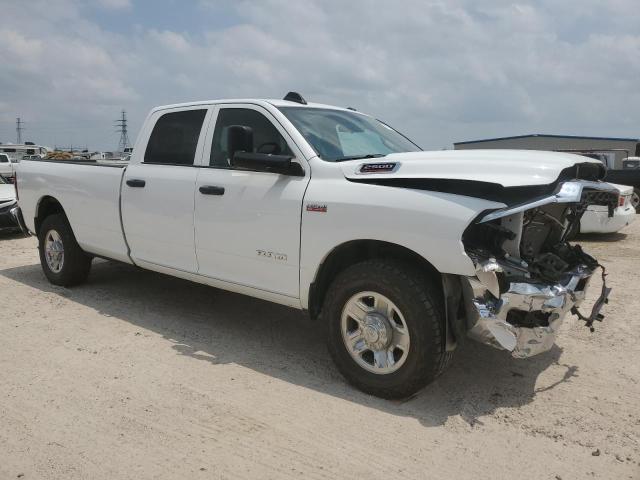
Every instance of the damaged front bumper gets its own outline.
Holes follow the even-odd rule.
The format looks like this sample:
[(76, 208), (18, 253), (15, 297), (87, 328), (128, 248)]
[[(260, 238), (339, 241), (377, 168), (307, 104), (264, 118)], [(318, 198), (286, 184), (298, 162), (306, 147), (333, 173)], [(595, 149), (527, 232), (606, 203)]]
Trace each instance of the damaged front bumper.
[[(497, 282), (492, 281), (492, 273), (486, 266), (478, 277), (466, 277), (465, 300), (468, 320), (472, 326), (468, 332), (469, 337), (486, 344), (510, 351), (515, 358), (527, 358), (549, 350), (553, 345), (558, 331), (566, 314), (577, 309), (585, 298), (586, 291), (594, 271), (582, 265), (569, 272), (557, 284), (550, 284), (533, 281), (529, 282), (523, 281), (511, 282), (502, 294), (494, 295)], [(588, 319), (578, 315), (590, 325), (588, 320), (601, 320), (600, 309), (607, 301), (610, 290), (603, 285), (602, 293)]]

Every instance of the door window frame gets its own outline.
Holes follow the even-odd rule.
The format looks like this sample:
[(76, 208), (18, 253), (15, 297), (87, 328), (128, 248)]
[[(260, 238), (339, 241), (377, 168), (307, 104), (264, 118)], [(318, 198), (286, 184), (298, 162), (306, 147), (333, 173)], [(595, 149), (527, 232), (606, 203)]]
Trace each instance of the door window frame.
[(284, 139), (293, 154), (292, 162), (299, 163), (304, 172), (304, 176), (307, 176), (309, 170), (306, 159), (302, 151), (291, 136), (274, 115), (265, 108), (259, 105), (244, 103), (226, 103), (212, 105), (212, 110), (206, 132), (204, 149), (200, 158), (200, 167), (224, 171), (235, 172), (258, 173), (273, 175), (281, 175), (277, 173), (230, 168), (224, 168), (209, 164), (214, 132), (217, 124), (219, 113), (221, 109), (244, 109), (256, 111), (266, 117), (267, 119)]
[[(206, 145), (206, 139), (212, 114), (215, 109), (215, 105), (203, 104), (186, 107), (178, 107), (159, 110), (152, 113), (148, 122), (146, 130), (140, 133), (145, 140), (143, 145), (136, 145), (132, 153), (138, 156), (132, 164), (174, 167), (184, 167), (191, 168), (200, 166), (202, 162), (203, 151)], [(145, 153), (152, 133), (159, 119), (164, 115), (170, 113), (177, 113), (185, 111), (191, 111), (194, 110), (206, 110), (195, 151), (194, 160), (193, 164), (146, 162), (144, 160)]]

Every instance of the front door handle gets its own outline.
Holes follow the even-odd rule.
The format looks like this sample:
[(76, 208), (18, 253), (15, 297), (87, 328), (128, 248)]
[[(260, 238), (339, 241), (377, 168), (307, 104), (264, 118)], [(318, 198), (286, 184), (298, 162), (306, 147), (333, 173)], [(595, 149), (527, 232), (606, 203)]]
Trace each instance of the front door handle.
[(222, 195), (226, 192), (224, 187), (217, 186), (203, 185), (205, 186), (200, 186), (199, 189), (200, 193), (201, 193), (205, 195)]
[(146, 183), (145, 180), (139, 179), (130, 179), (126, 181), (126, 184), (131, 187), (136, 187), (141, 188), (145, 187)]

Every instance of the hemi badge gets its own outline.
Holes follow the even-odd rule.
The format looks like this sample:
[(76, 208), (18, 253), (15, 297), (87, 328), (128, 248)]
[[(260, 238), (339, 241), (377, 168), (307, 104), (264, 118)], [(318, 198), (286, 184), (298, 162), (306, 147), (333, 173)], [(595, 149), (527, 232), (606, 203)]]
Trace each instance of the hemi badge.
[(327, 211), (327, 205), (325, 204), (322, 205), (318, 204), (307, 204), (306, 209), (309, 212), (313, 212), (326, 213)]
[(389, 173), (395, 170), (398, 164), (395, 162), (386, 162), (384, 163), (373, 163), (363, 164), (360, 168), (358, 172), (362, 174), (379, 173)]

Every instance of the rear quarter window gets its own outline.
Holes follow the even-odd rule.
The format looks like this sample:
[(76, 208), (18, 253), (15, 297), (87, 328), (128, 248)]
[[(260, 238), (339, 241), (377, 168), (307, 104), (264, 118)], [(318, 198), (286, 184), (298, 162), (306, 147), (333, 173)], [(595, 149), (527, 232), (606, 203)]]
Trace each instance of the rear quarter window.
[(144, 163), (180, 165), (193, 165), (197, 146), (207, 109), (164, 113), (157, 121), (150, 136), (144, 156)]

